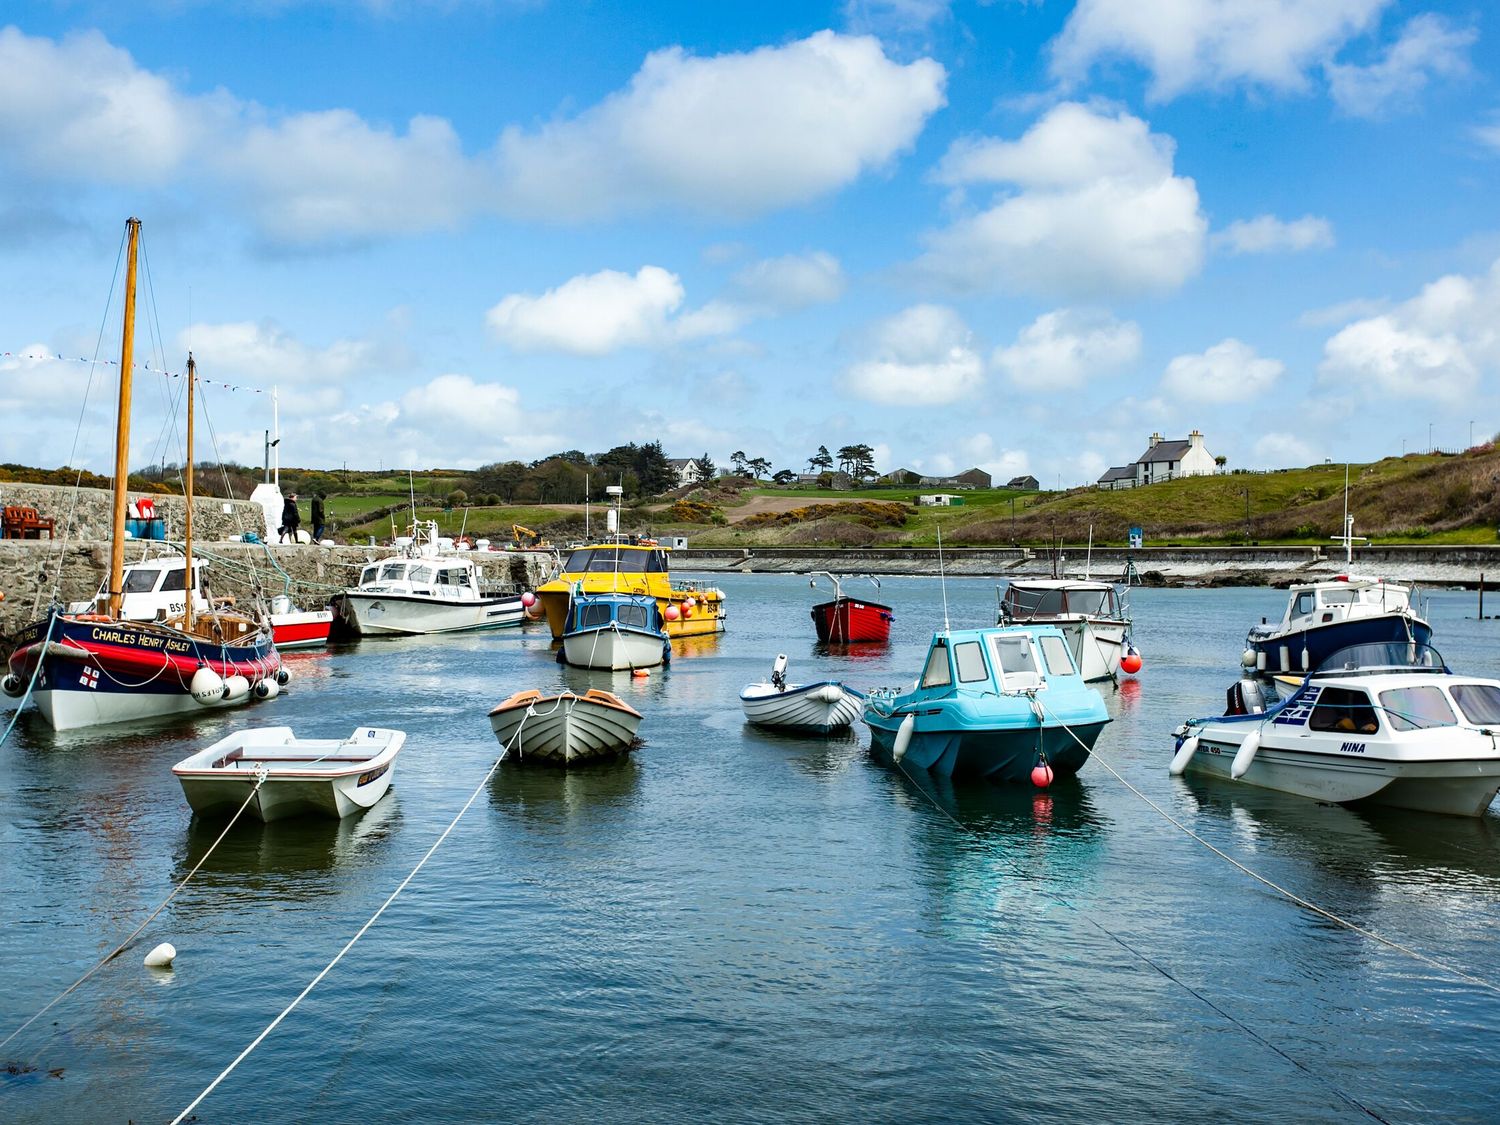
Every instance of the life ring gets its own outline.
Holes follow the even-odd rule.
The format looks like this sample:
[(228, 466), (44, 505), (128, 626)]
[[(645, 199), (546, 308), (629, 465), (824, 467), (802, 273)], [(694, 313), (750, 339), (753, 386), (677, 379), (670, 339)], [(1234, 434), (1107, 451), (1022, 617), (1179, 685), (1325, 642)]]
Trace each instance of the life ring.
[(106, 614), (90, 613), (85, 614), (80, 614), (72, 615), (73, 619), (77, 621), (87, 622), (110, 623), (113, 619)]

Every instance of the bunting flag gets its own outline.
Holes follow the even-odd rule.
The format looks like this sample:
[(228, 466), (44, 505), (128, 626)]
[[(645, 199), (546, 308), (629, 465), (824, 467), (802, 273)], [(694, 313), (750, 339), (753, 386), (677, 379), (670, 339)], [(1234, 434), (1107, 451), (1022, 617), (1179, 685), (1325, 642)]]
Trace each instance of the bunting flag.
[[(58, 354), (0, 351), (0, 360), (8, 358), (37, 361), (57, 361), (84, 364), (96, 363), (106, 366), (119, 366), (119, 361), (107, 359), (92, 361), (85, 357), (68, 357)], [(211, 380), (198, 376), (197, 381), (199, 385), (216, 387), (235, 392), (240, 391), (259, 394), (267, 393), (263, 388), (235, 385), (224, 382)], [(186, 372), (172, 372), (152, 367), (149, 363), (132, 365), (133, 370), (147, 371), (164, 377), (177, 378), (185, 377)]]

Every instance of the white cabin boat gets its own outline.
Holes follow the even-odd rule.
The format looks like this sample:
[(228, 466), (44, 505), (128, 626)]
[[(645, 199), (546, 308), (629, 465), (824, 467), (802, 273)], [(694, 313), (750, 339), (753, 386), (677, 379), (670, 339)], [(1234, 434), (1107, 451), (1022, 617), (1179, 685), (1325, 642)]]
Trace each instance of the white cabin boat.
[(777, 654), (769, 680), (745, 686), (739, 696), (746, 720), (762, 727), (825, 734), (848, 727), (859, 717), (865, 701), (864, 694), (837, 681), (822, 681), (806, 684), (787, 684), (785, 677), (787, 658), (785, 654)]
[(173, 769), (196, 816), (228, 818), (250, 798), (246, 811), (265, 823), (305, 813), (343, 819), (375, 804), (390, 788), (396, 757), (407, 737), (403, 731), (368, 727), (356, 728), (347, 739), (297, 739), (289, 726), (251, 728), (232, 734), (176, 764)]
[(1482, 816), (1500, 789), (1500, 681), (1452, 673), (1433, 648), (1419, 643), (1385, 643), (1354, 646), (1333, 655), (1284, 700), (1265, 705), (1258, 680), (1244, 679), (1230, 689), (1230, 715), (1189, 720), (1176, 730), (1177, 746), (1170, 772), (1197, 772), (1332, 803), (1366, 802), (1414, 810), (1469, 816)]
[(507, 757), (522, 761), (529, 759), (565, 766), (595, 759), (610, 758), (628, 753), (635, 745), (636, 733), (644, 716), (610, 692), (592, 688), (581, 696), (569, 691), (546, 697), (538, 690), (519, 691), (494, 708), (490, 713), (491, 726)]
[(360, 635), (416, 635), (520, 626), (524, 618), (524, 607), (520, 595), (494, 595), (483, 592), (483, 569), (474, 560), (472, 551), (462, 556), (442, 555), (433, 520), (420, 527), (416, 536), (401, 542), (400, 554), (364, 566), (357, 586), (335, 596), (334, 607), (345, 627)]
[(1016, 579), (1009, 582), (1000, 600), (997, 625), (1040, 624), (1054, 625), (1062, 631), (1085, 682), (1117, 678), (1122, 657), (1130, 646), (1130, 622), (1116, 588), (1110, 583), (1088, 580), (1050, 579)]
[(1287, 606), (1279, 623), (1264, 621), (1248, 630), (1246, 642), (1257, 670), (1263, 673), (1309, 672), (1340, 650), (1356, 645), (1409, 642), (1425, 645), (1431, 640), (1432, 628), (1411, 605), (1411, 588), (1376, 578), (1344, 574), (1329, 580), (1290, 586)]

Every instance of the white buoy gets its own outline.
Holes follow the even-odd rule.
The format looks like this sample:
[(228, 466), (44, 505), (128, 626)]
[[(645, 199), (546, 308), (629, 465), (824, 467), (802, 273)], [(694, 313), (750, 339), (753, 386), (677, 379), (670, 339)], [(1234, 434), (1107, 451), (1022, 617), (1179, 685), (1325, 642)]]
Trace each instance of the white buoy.
[(894, 761), (898, 763), (902, 761), (908, 749), (913, 734), (915, 723), (915, 714), (908, 713), (898, 727), (893, 743), (892, 753)]
[(1301, 651), (1301, 669), (1304, 673), (1309, 670), (1309, 653), (1305, 646)]
[(164, 942), (156, 946), (145, 956), (144, 965), (149, 968), (170, 968), (178, 952), (172, 944)]
[(252, 688), (252, 692), (257, 700), (268, 700), (276, 698), (280, 690), (279, 686), (274, 678), (265, 678), (255, 682)]
[(1191, 759), (1198, 749), (1200, 740), (1198, 735), (1193, 735), (1186, 738), (1170, 762), (1169, 773), (1173, 776), (1180, 776), (1185, 770)]
[(205, 705), (216, 703), (223, 698), (224, 680), (216, 671), (203, 664), (195, 672), (190, 682), (190, 693), (196, 702)]
[(1243, 741), (1233, 760), (1231, 767), (1231, 778), (1237, 780), (1247, 772), (1251, 765), (1261, 744), (1261, 729), (1258, 725)]
[(1248, 648), (1242, 653), (1241, 661), (1242, 667), (1248, 670), (1256, 665), (1257, 661), (1257, 654), (1254, 649)]
[(237, 673), (224, 680), (224, 693), (223, 698), (225, 702), (234, 702), (245, 698), (249, 693), (251, 689), (249, 680), (244, 676)]
[(278, 685), (285, 687), (292, 678), (292, 672), (283, 666), (276, 673), (275, 678)]

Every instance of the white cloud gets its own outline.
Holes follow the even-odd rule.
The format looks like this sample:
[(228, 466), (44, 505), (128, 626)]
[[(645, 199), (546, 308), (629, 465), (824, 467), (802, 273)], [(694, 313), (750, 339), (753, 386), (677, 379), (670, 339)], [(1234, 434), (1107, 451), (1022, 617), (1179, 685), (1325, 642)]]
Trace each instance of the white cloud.
[(1180, 355), (1169, 361), (1161, 386), (1162, 395), (1178, 400), (1213, 403), (1243, 402), (1257, 398), (1269, 391), (1285, 371), (1285, 365), (1277, 360), (1259, 357), (1253, 348), (1231, 337), (1209, 348), (1204, 353)]
[(478, 383), (468, 375), (448, 373), (436, 377), (423, 386), (410, 389), (400, 398), (400, 420), (402, 424), (446, 434), (507, 434), (517, 432), (524, 423), (519, 392), (512, 387), (493, 383)]
[(1333, 225), (1325, 218), (1309, 215), (1296, 220), (1286, 221), (1265, 213), (1253, 219), (1235, 221), (1213, 237), (1214, 244), (1226, 247), (1234, 254), (1255, 254), (1328, 248), (1334, 245)]
[(865, 171), (883, 166), (913, 143), (929, 116), (944, 104), (945, 71), (929, 58), (902, 65), (887, 58), (878, 40), (823, 31), (791, 44), (700, 59), (677, 47), (650, 54), (627, 88), (574, 118), (555, 122), (531, 133), (510, 127), (500, 138), (495, 155), (500, 205), (507, 213), (553, 219), (587, 219), (676, 205), (704, 213), (746, 216), (811, 199), (846, 186)]
[(611, 270), (577, 276), (540, 296), (510, 294), (487, 312), (489, 330), (499, 340), (520, 351), (550, 350), (599, 357), (622, 348), (658, 346), (669, 338), (668, 319), (681, 306), (686, 292), (677, 276), (658, 266), (643, 266), (634, 276)]
[(1075, 309), (1062, 309), (1044, 314), (1020, 331), (1014, 345), (996, 349), (992, 358), (996, 367), (1005, 372), (1015, 386), (1032, 391), (1063, 390), (1079, 387), (1096, 376), (1121, 369), (1138, 359), (1142, 342), (1140, 328), (1133, 322), (1120, 322), (1105, 312)]
[(1206, 227), (1193, 180), (1172, 174), (1174, 142), (1122, 110), (1112, 114), (1073, 102), (1051, 108), (1019, 141), (971, 140), (955, 144), (939, 167), (939, 180), (956, 185), (1007, 183), (1019, 188), (987, 208), (927, 237), (929, 247), (918, 268), (963, 291), (997, 287), (1008, 291), (1088, 298), (1174, 290), (1197, 271), (1202, 263)]
[(1492, 114), (1489, 123), (1472, 127), (1470, 133), (1481, 145), (1500, 153), (1500, 114)]
[(1375, 117), (1388, 109), (1409, 101), (1428, 84), (1429, 77), (1461, 77), (1471, 72), (1467, 52), (1479, 37), (1474, 29), (1455, 29), (1439, 15), (1424, 13), (1410, 20), (1380, 62), (1368, 66), (1328, 64), (1326, 68), (1331, 94), (1341, 109), (1352, 116)]
[(1455, 405), (1476, 389), (1482, 377), (1500, 375), (1500, 337), (1493, 326), (1500, 321), (1500, 265), (1498, 261), (1488, 273), (1474, 278), (1451, 274), (1427, 285), (1419, 295), (1385, 312), (1349, 324), (1326, 342), (1318, 374), (1321, 384), (1339, 386), (1359, 385), (1362, 395), (1374, 391), (1400, 397), (1429, 398)]
[(898, 32), (920, 31), (948, 17), (950, 13), (950, 0), (844, 0), (844, 14), (851, 26), (872, 28)]
[(875, 330), (871, 357), (849, 366), (842, 378), (846, 388), (861, 398), (880, 403), (915, 406), (948, 404), (965, 398), (979, 391), (983, 380), (983, 361), (970, 345), (970, 332), (952, 308), (917, 304), (880, 323)]
[(779, 310), (793, 310), (835, 301), (845, 292), (846, 280), (839, 262), (833, 255), (821, 251), (802, 255), (791, 255), (759, 261), (740, 271), (734, 278), (734, 291), (744, 302)]
[(1271, 468), (1287, 468), (1307, 466), (1320, 460), (1318, 454), (1302, 439), (1289, 433), (1273, 432), (1259, 437), (1253, 447), (1254, 467)]
[(930, 116), (944, 104), (945, 70), (930, 58), (903, 64), (888, 58), (877, 39), (822, 32), (786, 45), (701, 59), (676, 48), (650, 54), (628, 86), (593, 107), (530, 132), (513, 126), (501, 131), (489, 152), (466, 153), (454, 127), (445, 119), (417, 114), (399, 131), (338, 107), (286, 116), (222, 91), (206, 96), (188, 96), (94, 31), (54, 41), (0, 28), (0, 170), (22, 178), (86, 184), (166, 185), (228, 193), (273, 242), (294, 245), (344, 243), (455, 226), (481, 213), (569, 222), (662, 208), (747, 217), (839, 190), (910, 148)]
[(1389, 0), (1079, 0), (1052, 48), (1052, 72), (1064, 82), (1081, 82), (1096, 63), (1116, 57), (1137, 63), (1151, 73), (1149, 96), (1155, 102), (1167, 101), (1193, 88), (1219, 89), (1239, 85), (1294, 92), (1307, 88), (1307, 70), (1333, 57), (1350, 38), (1371, 28)]
[(371, 340), (343, 339), (321, 348), (308, 346), (271, 321), (195, 325), (179, 334), (176, 347), (181, 354), (193, 350), (201, 367), (216, 380), (250, 379), (258, 388), (276, 385), (299, 386), (343, 381), (352, 375), (374, 370), (381, 359), (381, 347)]

